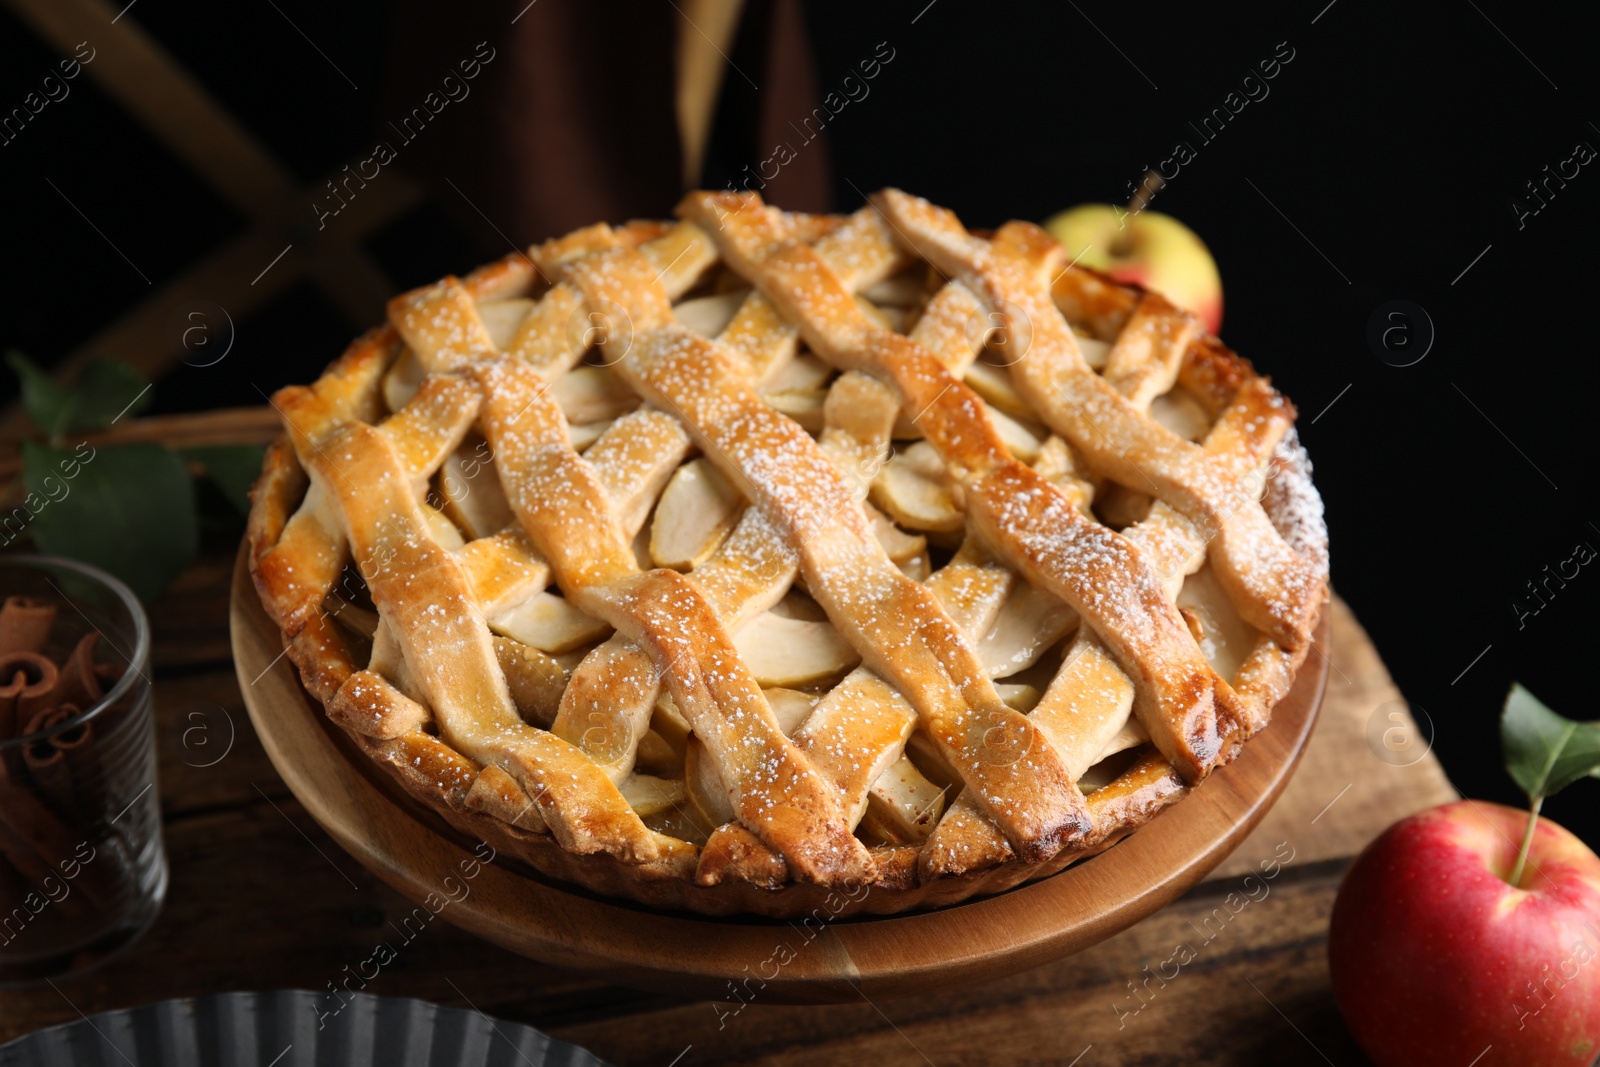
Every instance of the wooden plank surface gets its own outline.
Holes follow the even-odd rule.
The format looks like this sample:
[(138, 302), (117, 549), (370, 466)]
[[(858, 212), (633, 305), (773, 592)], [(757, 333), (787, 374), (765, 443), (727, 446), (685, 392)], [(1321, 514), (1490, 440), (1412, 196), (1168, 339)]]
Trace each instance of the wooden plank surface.
[(1353, 857), (1379, 831), (1405, 814), (1459, 798), (1436, 759), (1427, 751), (1426, 732), (1417, 728), (1377, 651), (1344, 601), (1334, 598), (1330, 675), (1322, 713), (1300, 770), (1250, 840), (1212, 873), (1213, 880), (1244, 875), (1251, 865), (1250, 845), (1258, 841), (1295, 840), (1300, 864)]
[[(227, 558), (202, 559), (155, 610), (161, 789), (172, 875), (168, 904), (153, 930), (127, 953), (86, 976), (0, 996), (0, 1039), (97, 1011), (164, 998), (233, 989), (364, 987), (355, 971), (381, 942), (395, 948), (395, 959), (364, 985), (366, 992), (416, 996), (532, 1023), (623, 1065), (768, 1064), (1070, 1063), (1086, 1050), (1080, 1064), (1230, 1063), (1364, 1062), (1344, 1031), (1328, 990), (1324, 943), (1326, 921), (1342, 870), (1358, 847), (1399, 816), (1455, 797), (1431, 755), (1402, 768), (1380, 758), (1365, 736), (1373, 712), (1400, 699), (1371, 644), (1342, 601), (1334, 603), (1331, 682), (1320, 721), (1300, 769), (1273, 813), (1213, 877), (1163, 912), (1084, 953), (1035, 970), (926, 997), (818, 1007), (786, 1007), (761, 1003), (715, 1005), (623, 989), (514, 956), (450, 926), (448, 909), (408, 939), (398, 928), (412, 906), (341, 852), (289, 796), (251, 730), (217, 621), (226, 618)], [(1260, 865), (1293, 856), (1270, 880)], [(1178, 964), (1178, 945), (1189, 944), (1194, 959)]]

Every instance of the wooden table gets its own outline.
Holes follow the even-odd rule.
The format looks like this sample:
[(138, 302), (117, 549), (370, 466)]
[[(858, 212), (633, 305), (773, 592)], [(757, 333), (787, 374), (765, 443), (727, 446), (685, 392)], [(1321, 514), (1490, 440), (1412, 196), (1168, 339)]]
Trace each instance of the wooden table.
[[(715, 1005), (622, 989), (514, 956), (441, 922), (431, 924), (367, 985), (366, 992), (414, 996), (532, 1023), (621, 1065), (782, 1064), (1210, 1064), (1307, 1062), (1362, 1063), (1331, 998), (1324, 947), (1327, 918), (1342, 871), (1365, 842), (1397, 817), (1456, 797), (1431, 755), (1403, 768), (1379, 759), (1366, 736), (1375, 711), (1384, 729), (1400, 728), (1386, 716), (1404, 705), (1365, 633), (1342, 601), (1333, 605), (1332, 672), (1320, 724), (1294, 781), (1258, 830), (1211, 878), (1168, 909), (1083, 954), (1007, 978), (918, 999), (809, 1007)], [(0, 995), (0, 1040), (100, 1010), (223, 990), (298, 987), (321, 991), (344, 982), (412, 907), (344, 854), (295, 803), (252, 734), (228, 653), (227, 594), (231, 555), (218, 552), (197, 562), (153, 611), (162, 801), (172, 877), (166, 908), (152, 931), (126, 954), (83, 978)], [(1150, 976), (1184, 941), (1196, 955), (1170, 982)], [(1243, 880), (1264, 861), (1292, 854), (1292, 862), (1271, 881)]]

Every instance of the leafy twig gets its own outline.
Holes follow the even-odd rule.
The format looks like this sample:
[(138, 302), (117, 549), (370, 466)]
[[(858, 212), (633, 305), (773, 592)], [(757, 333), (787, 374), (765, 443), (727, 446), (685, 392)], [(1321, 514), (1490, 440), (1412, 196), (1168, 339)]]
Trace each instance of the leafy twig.
[(1522, 685), (1514, 683), (1507, 697), (1501, 721), (1502, 743), (1507, 771), (1529, 797), (1530, 817), (1509, 882), (1516, 887), (1522, 877), (1544, 799), (1584, 776), (1600, 777), (1600, 722), (1577, 722), (1553, 712)]
[(0, 515), (0, 539), (7, 543), (26, 531), (41, 550), (82, 560), (116, 574), (144, 600), (157, 598), (193, 557), (199, 545), (199, 516), (190, 465), (198, 466), (239, 512), (247, 510), (246, 492), (261, 462), (262, 450), (254, 446), (209, 446), (176, 452), (156, 442), (90, 445), (82, 435), (95, 432), (149, 406), (150, 385), (123, 364), (105, 360), (90, 361), (71, 387), (62, 385), (18, 352), (5, 357), (21, 379), (23, 404), (49, 443), (23, 443), (24, 500)]

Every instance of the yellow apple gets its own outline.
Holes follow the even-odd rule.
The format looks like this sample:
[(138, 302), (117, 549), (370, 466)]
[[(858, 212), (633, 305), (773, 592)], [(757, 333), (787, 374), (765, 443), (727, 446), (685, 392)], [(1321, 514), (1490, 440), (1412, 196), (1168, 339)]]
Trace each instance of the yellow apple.
[(1082, 204), (1055, 215), (1044, 225), (1078, 263), (1104, 272), (1119, 280), (1140, 284), (1198, 315), (1210, 333), (1218, 333), (1222, 316), (1222, 285), (1217, 267), (1207, 247), (1193, 231), (1170, 216), (1146, 210), (1131, 214), (1111, 204)]

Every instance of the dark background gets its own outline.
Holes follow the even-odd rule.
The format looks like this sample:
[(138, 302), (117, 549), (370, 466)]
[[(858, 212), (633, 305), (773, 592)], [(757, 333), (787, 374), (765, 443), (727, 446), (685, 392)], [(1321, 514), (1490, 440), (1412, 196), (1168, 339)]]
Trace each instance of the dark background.
[[(1435, 727), (1434, 749), (1466, 795), (1520, 803), (1499, 762), (1496, 714), (1513, 678), (1567, 716), (1592, 720), (1597, 564), (1585, 566), (1520, 625), (1512, 601), (1585, 542), (1600, 549), (1600, 509), (1593, 508), (1593, 265), (1600, 167), (1592, 163), (1520, 227), (1511, 201), (1581, 141), (1600, 148), (1591, 36), (1552, 9), (1491, 0), (1419, 6), (1344, 0), (1207, 9), (1097, 3), (1041, 5), (918, 0), (877, 6), (813, 1), (805, 7), (820, 90), (830, 90), (886, 40), (895, 57), (826, 130), (836, 209), (854, 208), (863, 192), (894, 183), (952, 207), (973, 227), (1047, 215), (1082, 201), (1127, 201), (1128, 186), (1185, 139), (1199, 151), (1152, 205), (1187, 222), (1215, 252), (1227, 292), (1223, 337), (1296, 400), (1332, 530), (1335, 584), (1372, 634), (1403, 692)], [(190, 264), (239, 234), (249, 223), (83, 76), (12, 144), (0, 146), (0, 243), (5, 257), (0, 342), (48, 363), (71, 351)], [(305, 184), (366, 153), (385, 112), (397, 15), (383, 2), (208, 5), (189, 0), (142, 0), (129, 12)], [(156, 412), (259, 403), (257, 390), (313, 377), (355, 330), (305, 283), (240, 322), (229, 360), (203, 375), (182, 367), (156, 386)], [(470, 226), (446, 188), (365, 242), (397, 286), (416, 285), (508, 251)], [(1436, 334), (1426, 358), (1406, 368), (1386, 364), (1366, 340), (1369, 317), (1395, 298), (1421, 305)], [(19, 104), (59, 56), (12, 15), (0, 8), (0, 105)], [(704, 180), (716, 183), (772, 151), (739, 126), (741, 81), (732, 75)], [(1188, 129), (1282, 43), (1295, 57), (1209, 145)], [(1547, 804), (1545, 812), (1600, 845), (1600, 784), (1585, 780)], [(660, 24), (655, 5), (614, 4), (611, 31), (619, 41)], [(616, 40), (571, 41), (577, 59), (605, 68)], [(466, 152), (445, 170), (470, 189), (481, 163)], [(550, 235), (510, 233), (519, 245)]]

